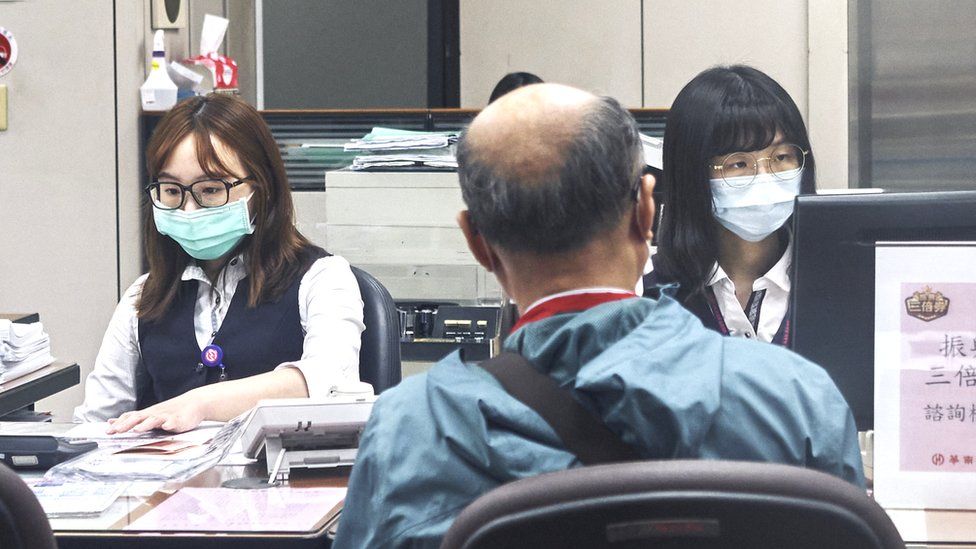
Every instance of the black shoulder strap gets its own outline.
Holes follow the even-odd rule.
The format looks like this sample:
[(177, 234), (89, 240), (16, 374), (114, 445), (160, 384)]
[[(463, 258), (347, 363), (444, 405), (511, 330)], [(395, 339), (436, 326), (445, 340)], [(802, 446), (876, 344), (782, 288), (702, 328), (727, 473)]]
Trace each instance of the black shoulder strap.
[(538, 413), (554, 430), (568, 450), (578, 457), (584, 465), (640, 460), (635, 450), (625, 443), (602, 422), (581, 405), (568, 391), (559, 387), (555, 380), (537, 370), (523, 357), (515, 353), (505, 352), (479, 365), (492, 374), (509, 394)]

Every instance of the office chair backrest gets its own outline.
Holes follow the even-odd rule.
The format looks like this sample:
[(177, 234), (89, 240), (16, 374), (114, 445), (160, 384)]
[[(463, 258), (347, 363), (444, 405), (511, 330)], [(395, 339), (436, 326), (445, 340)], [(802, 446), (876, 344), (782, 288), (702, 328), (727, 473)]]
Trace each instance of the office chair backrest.
[(44, 511), (31, 490), (18, 475), (4, 465), (0, 465), (0, 549), (56, 549), (57, 547), (51, 527)]
[(443, 539), (442, 549), (652, 547), (677, 548), (792, 548), (875, 549), (904, 548), (904, 542), (885, 512), (860, 489), (833, 476), (796, 467), (775, 464), (694, 460), (690, 461), (649, 461), (579, 468), (521, 480), (502, 486), (478, 498), (461, 513)]
[(358, 282), (364, 305), (364, 318), (365, 330), (362, 335), (360, 355), (360, 379), (373, 385), (376, 395), (397, 384), (401, 379), (400, 338), (399, 320), (396, 307), (392, 297), (382, 284), (368, 273), (355, 267), (351, 268)]

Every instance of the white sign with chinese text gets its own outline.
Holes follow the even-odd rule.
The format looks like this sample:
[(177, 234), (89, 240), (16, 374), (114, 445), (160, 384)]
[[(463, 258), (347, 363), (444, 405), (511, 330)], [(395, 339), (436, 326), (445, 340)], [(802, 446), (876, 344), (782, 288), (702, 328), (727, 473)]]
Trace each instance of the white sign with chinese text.
[(976, 509), (976, 243), (879, 243), (876, 249), (875, 306), (875, 377), (874, 496), (880, 504), (889, 508)]

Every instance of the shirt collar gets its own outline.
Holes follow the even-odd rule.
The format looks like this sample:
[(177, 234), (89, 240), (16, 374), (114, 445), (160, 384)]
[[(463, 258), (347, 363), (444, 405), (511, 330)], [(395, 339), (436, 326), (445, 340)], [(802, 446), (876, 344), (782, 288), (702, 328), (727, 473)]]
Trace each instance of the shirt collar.
[[(787, 246), (779, 260), (762, 276), (756, 280), (766, 280), (777, 286), (785, 292), (789, 292), (791, 288), (790, 269), (792, 258), (792, 233), (789, 231)], [(725, 279), (729, 279), (729, 277), (722, 267), (716, 262), (713, 266), (714, 271), (706, 286), (711, 287)]]
[(602, 287), (594, 287), (592, 288), (583, 288), (561, 292), (549, 295), (537, 300), (528, 306), (522, 313), (523, 316), (527, 314), (533, 309), (549, 301), (563, 297), (574, 295), (597, 293), (612, 293), (629, 295), (634, 292), (618, 288)]
[[(243, 254), (239, 254), (232, 259), (228, 263), (221, 274), (225, 284), (229, 284), (235, 286), (241, 280), (247, 276), (247, 272)], [(185, 268), (181, 276), (182, 281), (196, 280), (211, 285), (211, 281), (197, 261), (192, 261)]]
[(782, 256), (777, 262), (763, 277), (784, 291), (789, 292), (791, 288), (790, 270), (792, 259), (792, 237), (791, 235), (787, 246)]

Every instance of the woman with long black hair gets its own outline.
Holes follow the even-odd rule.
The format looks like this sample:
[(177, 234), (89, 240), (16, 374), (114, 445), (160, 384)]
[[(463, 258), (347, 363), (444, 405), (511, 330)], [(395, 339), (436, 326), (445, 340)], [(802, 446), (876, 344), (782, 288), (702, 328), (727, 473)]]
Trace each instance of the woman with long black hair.
[(707, 326), (727, 335), (751, 338), (790, 346), (791, 235), (789, 225), (796, 195), (815, 192), (815, 162), (804, 122), (792, 98), (776, 81), (757, 69), (741, 65), (711, 68), (699, 74), (680, 91), (669, 112), (664, 136), (662, 193), (664, 202), (652, 272), (644, 278), (645, 295), (657, 295), (660, 284), (679, 283), (677, 298)]

